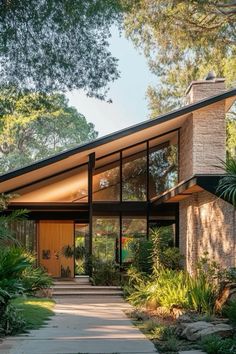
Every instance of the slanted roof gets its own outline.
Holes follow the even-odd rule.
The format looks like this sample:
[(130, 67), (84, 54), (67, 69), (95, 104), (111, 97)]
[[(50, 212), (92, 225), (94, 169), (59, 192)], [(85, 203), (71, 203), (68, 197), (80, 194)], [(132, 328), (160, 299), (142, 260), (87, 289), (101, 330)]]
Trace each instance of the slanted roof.
[(188, 105), (163, 115), (151, 120), (150, 119), (122, 130), (116, 132), (97, 139), (91, 142), (86, 143), (48, 158), (39, 161), (27, 166), (7, 173), (0, 176), (0, 192), (7, 192), (16, 190), (28, 184), (56, 175), (74, 168), (88, 162), (88, 155), (95, 152), (97, 158), (101, 157), (137, 143), (144, 141), (153, 137), (159, 136), (159, 143), (165, 142), (166, 137), (162, 136), (169, 132), (173, 132), (181, 127), (185, 121), (193, 112), (210, 105), (223, 100), (225, 101), (225, 110), (228, 111), (236, 97), (236, 89), (232, 89), (221, 94), (207, 98), (193, 104)]

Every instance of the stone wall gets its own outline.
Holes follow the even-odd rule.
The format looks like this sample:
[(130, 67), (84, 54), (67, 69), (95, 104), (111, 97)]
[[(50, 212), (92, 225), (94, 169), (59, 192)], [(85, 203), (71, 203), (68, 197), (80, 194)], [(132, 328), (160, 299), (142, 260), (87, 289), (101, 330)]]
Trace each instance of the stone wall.
[(180, 181), (191, 178), (195, 174), (220, 174), (223, 172), (217, 166), (221, 165), (220, 160), (225, 160), (226, 152), (225, 147), (226, 137), (225, 114), (225, 106), (224, 101), (210, 105), (206, 108), (197, 111), (187, 118), (180, 131), (179, 171)]
[(180, 251), (185, 257), (185, 265), (187, 270), (192, 273), (197, 260), (206, 252), (208, 252), (210, 258), (220, 263), (222, 267), (236, 267), (236, 232), (235, 234), (236, 218), (235, 211), (232, 205), (217, 197), (205, 191), (203, 192), (197, 193), (180, 203)]

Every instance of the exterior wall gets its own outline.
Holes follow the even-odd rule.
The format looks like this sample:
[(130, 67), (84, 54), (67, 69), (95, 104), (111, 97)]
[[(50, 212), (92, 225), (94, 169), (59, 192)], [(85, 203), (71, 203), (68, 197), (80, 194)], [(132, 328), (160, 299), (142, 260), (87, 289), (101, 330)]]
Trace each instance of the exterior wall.
[[(226, 134), (225, 111), (225, 101), (221, 101), (201, 109), (192, 113), (186, 120), (180, 131), (180, 140), (179, 144), (180, 148), (179, 157), (179, 180), (182, 181), (190, 178), (195, 174), (219, 174), (223, 172), (218, 167), (220, 164), (220, 160), (225, 160), (226, 154)], [(191, 83), (188, 93), (188, 99), (189, 103), (193, 103), (202, 99), (224, 91), (225, 87), (223, 78), (210, 81), (199, 81)]]
[(191, 197), (181, 202), (179, 211), (180, 215), (180, 251), (185, 257), (185, 264), (186, 268), (190, 273), (194, 272), (194, 267), (197, 260), (207, 252), (210, 258), (221, 264), (222, 267), (236, 267), (236, 234), (235, 230), (236, 224), (236, 218), (235, 211), (232, 205), (217, 197), (205, 191), (200, 193), (196, 193)]
[(190, 118), (188, 117), (180, 131), (180, 141), (179, 164), (179, 175), (180, 181), (191, 178), (195, 174), (219, 174), (223, 172), (218, 167), (220, 164), (220, 160), (225, 160), (226, 152), (225, 145), (226, 141), (225, 110), (224, 102), (219, 102), (193, 113)]

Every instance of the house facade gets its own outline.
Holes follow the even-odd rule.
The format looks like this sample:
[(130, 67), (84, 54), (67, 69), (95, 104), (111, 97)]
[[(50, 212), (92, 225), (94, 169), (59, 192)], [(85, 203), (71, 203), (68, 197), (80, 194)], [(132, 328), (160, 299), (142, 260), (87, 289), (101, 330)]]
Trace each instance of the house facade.
[(226, 124), (225, 117), (236, 98), (236, 89), (225, 90), (224, 79), (214, 79), (193, 81), (186, 92), (187, 105), (182, 108), (109, 135), (25, 167), (0, 176), (0, 193), (8, 193), (13, 195), (7, 212), (24, 208), (29, 211), (27, 220), (12, 226), (21, 242), (37, 253), (39, 264), (55, 277), (73, 277), (87, 272), (85, 265), (76, 261), (73, 257), (64, 257), (65, 251), (75, 247), (84, 247), (87, 255), (92, 255), (103, 260), (114, 260), (122, 266), (132, 262), (132, 251), (129, 245), (136, 240), (148, 238), (152, 227), (168, 226), (172, 230), (174, 246), (179, 247), (184, 257), (186, 270), (193, 272), (197, 260), (206, 252), (224, 267), (236, 267), (235, 211), (233, 206), (216, 195), (216, 189), (223, 172), (218, 167), (226, 155)]

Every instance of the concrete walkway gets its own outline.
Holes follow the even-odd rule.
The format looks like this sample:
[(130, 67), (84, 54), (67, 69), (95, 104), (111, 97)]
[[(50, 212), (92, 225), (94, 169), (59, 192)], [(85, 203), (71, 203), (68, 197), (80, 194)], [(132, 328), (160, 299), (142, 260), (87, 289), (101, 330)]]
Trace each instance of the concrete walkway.
[(125, 310), (130, 308), (128, 304), (124, 302), (122, 298), (105, 296), (100, 298), (89, 296), (91, 297), (70, 298), (72, 297), (58, 298), (55, 308), (56, 315), (49, 322), (47, 326), (39, 330), (33, 330), (28, 335), (24, 335), (17, 337), (10, 337), (0, 345), (0, 354), (91, 354), (109, 354), (147, 354), (156, 353), (154, 346), (131, 322), (124, 313)]

